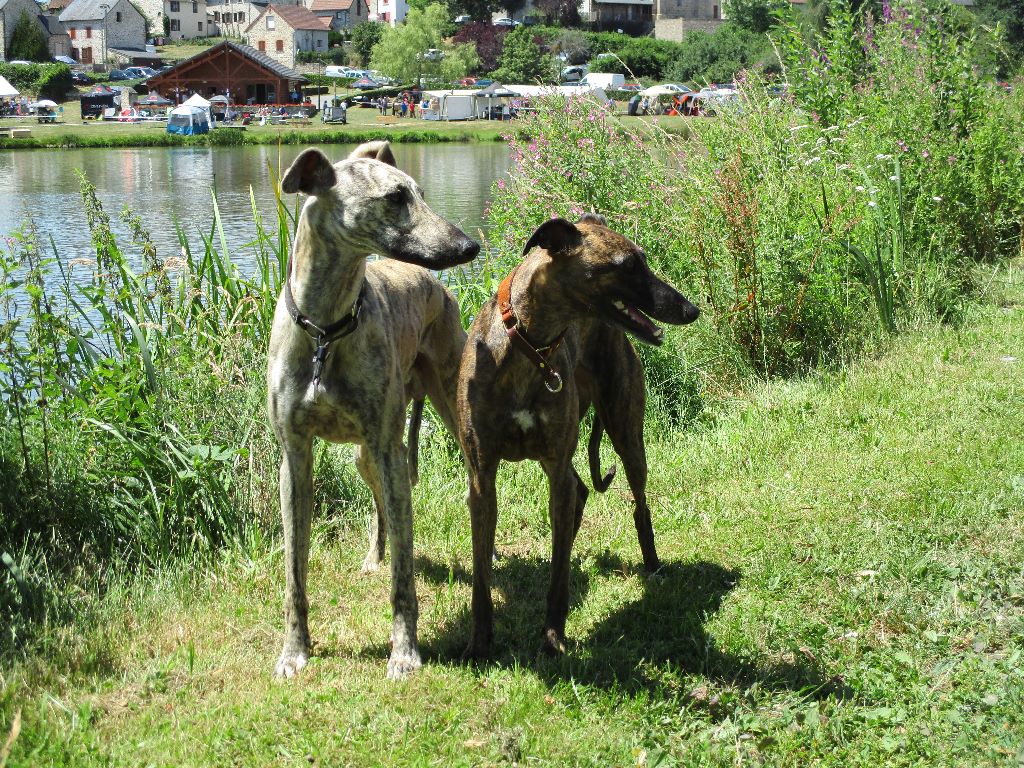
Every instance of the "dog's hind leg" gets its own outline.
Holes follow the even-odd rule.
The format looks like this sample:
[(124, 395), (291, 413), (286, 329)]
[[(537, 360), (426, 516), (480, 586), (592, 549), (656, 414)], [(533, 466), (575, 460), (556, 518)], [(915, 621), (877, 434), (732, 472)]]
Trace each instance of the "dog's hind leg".
[(369, 548), (361, 567), (363, 573), (376, 572), (384, 558), (385, 554), (387, 526), (384, 511), (380, 481), (377, 471), (369, 454), (363, 446), (356, 446), (356, 467), (363, 480), (370, 489), (374, 500), (374, 512), (371, 516), (369, 523)]
[(495, 482), (497, 469), (496, 465), (477, 467), (467, 462), (469, 473), (469, 488), (467, 498), (471, 519), (473, 558), (472, 624), (470, 641), (463, 655), (467, 659), (484, 659), (489, 655), (493, 634), (493, 605), (490, 589), (496, 530), (497, 506)]
[(291, 444), (282, 439), (283, 455), (280, 473), (280, 494), (283, 522), (286, 578), (284, 647), (275, 669), (275, 676), (289, 678), (297, 674), (308, 662), (311, 646), (308, 628), (308, 604), (306, 591), (312, 508), (312, 440), (298, 438)]
[(386, 674), (389, 679), (401, 679), (422, 666), (417, 639), (418, 608), (413, 573), (413, 534), (411, 492), (405, 446), (401, 442), (401, 430), (397, 439), (389, 446), (368, 447), (373, 453), (373, 462), (380, 478), (381, 494), (391, 541), (390, 547), (392, 584), (391, 597), (393, 612), (391, 639), (392, 649)]
[(595, 403), (595, 407), (616, 452), (621, 459), (634, 500), (634, 519), (645, 570), (652, 573), (660, 568), (660, 561), (656, 551), (650, 509), (647, 502), (646, 489), (648, 470), (643, 432), (644, 424), (645, 389), (643, 373), (635, 351), (630, 347), (622, 357), (617, 368), (607, 379), (600, 396)]

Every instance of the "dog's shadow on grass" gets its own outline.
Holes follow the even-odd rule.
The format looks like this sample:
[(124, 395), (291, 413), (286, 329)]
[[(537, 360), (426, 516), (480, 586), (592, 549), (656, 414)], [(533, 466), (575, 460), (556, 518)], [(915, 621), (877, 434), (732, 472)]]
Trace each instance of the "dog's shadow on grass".
[[(512, 557), (501, 558), (494, 566), (493, 586), (496, 590), (493, 656), (485, 665), (530, 669), (552, 686), (567, 680), (633, 693), (658, 689), (663, 686), (665, 670), (703, 676), (712, 681), (747, 688), (756, 685), (763, 689), (796, 690), (808, 695), (845, 698), (849, 692), (841, 682), (824, 673), (812, 659), (765, 663), (740, 658), (721, 649), (704, 627), (739, 581), (741, 573), (712, 562), (666, 562), (656, 575), (644, 577), (642, 596), (596, 621), (586, 636), (569, 638), (569, 652), (563, 657), (551, 658), (538, 654), (549, 579), (548, 559)], [(420, 636), (425, 657), (433, 662), (462, 664), (461, 655), (470, 634), (471, 618), (468, 604), (433, 635)], [(422, 558), (418, 560), (418, 569), (428, 581), (442, 585), (453, 579), (471, 585), (471, 575), (464, 569)], [(591, 589), (591, 577), (574, 557), (570, 580), (571, 612), (580, 608)], [(596, 558), (597, 575), (604, 578), (628, 574), (631, 567), (617, 556), (607, 552)]]

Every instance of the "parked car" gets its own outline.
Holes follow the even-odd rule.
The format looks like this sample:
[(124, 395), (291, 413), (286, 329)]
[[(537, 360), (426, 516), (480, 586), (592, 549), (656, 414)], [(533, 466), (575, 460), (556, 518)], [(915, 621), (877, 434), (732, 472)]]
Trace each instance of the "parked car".
[(372, 90), (380, 87), (379, 83), (367, 77), (361, 77), (352, 83), (352, 87), (361, 90)]
[(666, 83), (660, 86), (661, 87), (673, 91), (677, 93), (691, 93), (692, 89), (684, 85), (675, 83)]
[(494, 80), (487, 78), (480, 78), (482, 79), (477, 79), (473, 85), (478, 88), (485, 88), (493, 84)]
[(5, 63), (12, 65), (31, 65), (34, 63), (26, 60), (12, 60)]
[(126, 71), (117, 69), (112, 69), (107, 75), (106, 79), (111, 81), (115, 81), (132, 79), (130, 75)]
[(423, 58), (428, 61), (435, 62), (441, 61), (445, 56), (444, 52), (439, 49), (432, 48), (423, 53)]
[(458, 25), (463, 25), (467, 24), (472, 23), (472, 17), (467, 14), (462, 14), (455, 17), (454, 23)]
[(578, 82), (589, 73), (589, 69), (584, 65), (573, 65), (563, 68), (561, 71), (561, 79), (563, 82), (572, 83)]
[(522, 21), (522, 26), (533, 26), (541, 24), (543, 20), (540, 16), (531, 15), (525, 17)]
[(77, 85), (89, 85), (92, 81), (87, 74), (79, 70), (71, 70), (71, 76), (72, 82)]
[(632, 92), (638, 92), (644, 89), (641, 84), (633, 82), (629, 82), (621, 85), (618, 90)]
[(350, 67), (344, 66), (329, 65), (325, 67), (324, 74), (326, 77), (339, 78), (346, 78), (353, 77), (353, 71)]
[(521, 25), (521, 22), (512, 19), (507, 17), (503, 17), (496, 20), (492, 22), (493, 26), (506, 27), (513, 27)]
[(465, 77), (458, 80), (458, 85), (465, 87), (473, 86), (477, 84), (478, 80), (474, 77)]
[(146, 79), (158, 73), (157, 70), (143, 66), (131, 66), (124, 69), (131, 79)]

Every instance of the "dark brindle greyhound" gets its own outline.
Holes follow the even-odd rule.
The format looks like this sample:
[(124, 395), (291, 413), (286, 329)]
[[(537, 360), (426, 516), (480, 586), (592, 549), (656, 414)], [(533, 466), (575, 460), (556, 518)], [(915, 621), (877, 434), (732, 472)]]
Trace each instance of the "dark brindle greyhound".
[(469, 494), (473, 547), (473, 626), (466, 657), (486, 658), (492, 639), (491, 569), (497, 513), (495, 481), (499, 460), (537, 459), (550, 481), (549, 513), (552, 530), (552, 560), (543, 645), (548, 652), (563, 653), (571, 547), (580, 524), (588, 490), (572, 466), (581, 419), (592, 403), (596, 409), (595, 428), (589, 445), (590, 471), (596, 489), (605, 490), (612, 476), (600, 477), (598, 449), (603, 425), (623, 463), (635, 503), (634, 519), (646, 570), (655, 571), (659, 566), (645, 493), (647, 468), (643, 439), (644, 379), (638, 358), (625, 332), (647, 343), (661, 345), (663, 332), (648, 318), (671, 324), (688, 324), (698, 317), (698, 308), (650, 271), (643, 251), (631, 241), (609, 229), (602, 217), (587, 215), (576, 224), (556, 218), (540, 226), (525, 245), (523, 262), (503, 281), (497, 296), (482, 307), (470, 329), (459, 375), (457, 399), (459, 436), (469, 474)]
[[(284, 534), (286, 581), (284, 646), (275, 671), (278, 676), (292, 677), (306, 665), (310, 651), (306, 587), (313, 495), (313, 438), (357, 444), (357, 468), (373, 492), (376, 509), (364, 570), (375, 570), (383, 555), (385, 525), (391, 536), (393, 621), (387, 677), (400, 678), (421, 665), (416, 636), (417, 606), (413, 576), (413, 538), (409, 459), (402, 439), (409, 399), (415, 400), (413, 425), (426, 393), (448, 428), (454, 432), (454, 399), (457, 369), (465, 337), (456, 301), (429, 271), (467, 262), (479, 252), (479, 245), (428, 208), (415, 181), (397, 168), (388, 142), (371, 142), (356, 149), (347, 159), (334, 165), (317, 149), (302, 152), (282, 179), (282, 191), (309, 194), (300, 217), (287, 278), (276, 308), (270, 344), (268, 367), (268, 402), (272, 424), (282, 449), (280, 491)], [(385, 260), (366, 264), (371, 252), (408, 264)], [(409, 454), (415, 454), (415, 435), (411, 427)]]

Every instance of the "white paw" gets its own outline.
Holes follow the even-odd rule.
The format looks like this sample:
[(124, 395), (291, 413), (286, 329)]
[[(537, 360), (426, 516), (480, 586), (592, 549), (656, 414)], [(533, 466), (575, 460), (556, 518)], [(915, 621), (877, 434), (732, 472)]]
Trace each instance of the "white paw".
[(382, 562), (373, 555), (368, 554), (364, 560), (361, 567), (361, 573), (366, 574), (374, 573), (378, 571)]
[(282, 652), (274, 671), (275, 677), (289, 679), (297, 676), (300, 671), (308, 664), (309, 656), (308, 652), (302, 651), (290, 651), (286, 650)]
[(408, 651), (400, 653), (398, 650), (394, 650), (389, 658), (386, 677), (390, 680), (400, 680), (407, 677), (422, 666), (420, 656), (417, 650)]

